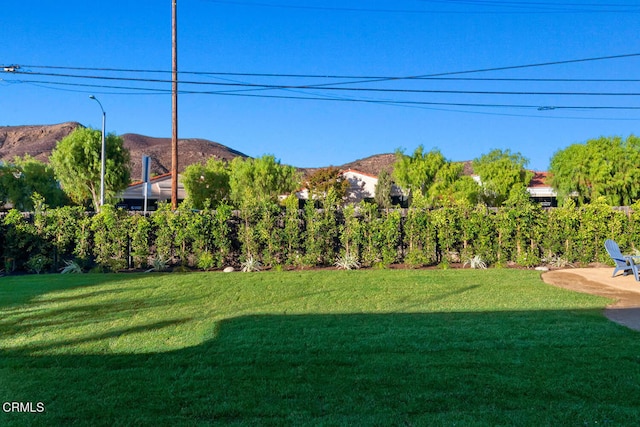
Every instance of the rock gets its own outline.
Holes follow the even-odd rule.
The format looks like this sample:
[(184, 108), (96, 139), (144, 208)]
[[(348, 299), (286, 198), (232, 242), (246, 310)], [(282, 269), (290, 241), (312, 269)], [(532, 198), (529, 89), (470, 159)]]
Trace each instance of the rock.
[(539, 266), (534, 268), (536, 269), (534, 270), (538, 271), (542, 271), (544, 272), (549, 271), (549, 268), (545, 266)]
[(235, 271), (234, 267), (230, 266), (229, 266), (225, 268), (224, 268), (223, 272), (226, 273), (230, 273)]

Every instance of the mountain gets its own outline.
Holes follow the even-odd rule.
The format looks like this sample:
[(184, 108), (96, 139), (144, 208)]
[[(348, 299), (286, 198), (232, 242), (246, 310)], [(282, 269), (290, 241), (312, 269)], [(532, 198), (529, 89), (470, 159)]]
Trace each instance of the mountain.
[[(170, 172), (171, 168), (171, 138), (157, 138), (134, 134), (125, 134), (120, 136), (124, 139), (124, 146), (130, 151), (131, 159), (132, 180), (135, 181), (141, 178), (141, 170), (142, 156), (147, 154), (151, 159), (151, 169), (152, 175), (158, 175)], [(247, 155), (218, 143), (203, 139), (178, 139), (178, 146), (179, 156), (178, 161), (179, 171), (183, 171), (185, 167), (191, 164), (205, 161), (212, 156), (229, 161), (238, 156), (246, 158)]]
[[(40, 161), (47, 162), (50, 154), (58, 142), (82, 125), (76, 121), (52, 125), (0, 126), (0, 161), (10, 161), (16, 156), (22, 156), (28, 154)], [(171, 166), (171, 138), (158, 138), (130, 133), (121, 135), (124, 141), (124, 146), (130, 151), (131, 159), (131, 173), (132, 181), (140, 180), (141, 176), (142, 155), (148, 155), (151, 159), (151, 169), (152, 175), (158, 175), (170, 172)], [(204, 161), (212, 156), (229, 161), (236, 157), (248, 157), (247, 155), (216, 142), (203, 139), (179, 139), (178, 143), (179, 155), (179, 170), (182, 171), (187, 166), (191, 164)], [(391, 171), (396, 155), (387, 153), (375, 155), (339, 166), (340, 169), (354, 169), (368, 174), (377, 176), (383, 169)], [(320, 168), (299, 168), (306, 175)]]
[(55, 125), (8, 126), (0, 127), (0, 160), (9, 161), (18, 156), (22, 156), (28, 154), (40, 161), (47, 162), (50, 154), (52, 150), (58, 142), (82, 125), (76, 122), (68, 122)]
[(369, 174), (370, 175), (378, 176), (382, 170), (387, 170), (390, 174), (393, 170), (393, 165), (396, 159), (395, 153), (385, 153), (371, 156), (351, 162), (340, 167), (343, 169), (352, 169)]
[[(9, 126), (0, 127), (0, 161), (10, 161), (16, 156), (22, 156), (28, 154), (40, 161), (47, 162), (50, 154), (58, 142), (82, 125), (76, 122), (69, 122), (61, 124), (49, 125)], [(157, 175), (169, 172), (171, 168), (171, 138), (155, 138), (131, 133), (120, 136), (124, 139), (124, 146), (130, 151), (131, 159), (131, 174), (133, 182), (141, 178), (141, 170), (142, 156), (147, 155), (151, 157), (151, 173)], [(215, 142), (202, 139), (179, 139), (178, 143), (179, 157), (179, 170), (182, 171), (187, 165), (205, 160), (214, 155), (220, 159), (231, 160), (236, 156), (247, 157), (245, 154)]]

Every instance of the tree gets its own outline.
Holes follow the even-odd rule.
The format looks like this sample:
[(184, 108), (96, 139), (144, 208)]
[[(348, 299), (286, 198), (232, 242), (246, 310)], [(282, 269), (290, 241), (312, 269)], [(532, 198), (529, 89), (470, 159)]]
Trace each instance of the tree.
[(67, 201), (66, 195), (60, 188), (55, 178), (52, 168), (44, 163), (37, 160), (26, 154), (23, 158), (15, 157), (12, 163), (0, 166), (0, 202), (4, 203), (9, 202), (17, 209), (21, 211), (32, 211), (34, 208), (33, 198), (36, 193), (42, 197), (45, 204), (52, 207), (58, 207), (64, 205)]
[(378, 176), (378, 181), (375, 190), (374, 199), (379, 208), (384, 209), (389, 209), (392, 205), (392, 194), (391, 196), (393, 180), (390, 173), (386, 170), (382, 170)]
[[(50, 162), (63, 189), (72, 200), (79, 204), (86, 204), (89, 200), (93, 205), (95, 210), (99, 212), (100, 192), (101, 160), (101, 131), (89, 128), (79, 128), (59, 142), (50, 157)], [(130, 181), (129, 161), (130, 157), (128, 150), (123, 145), (123, 139), (113, 134), (108, 134), (105, 141), (106, 147), (105, 192), (105, 203), (114, 201), (118, 194), (126, 188)]]
[(504, 150), (496, 149), (487, 154), (473, 160), (473, 168), (475, 173), (479, 176), (482, 188), (480, 198), (489, 206), (501, 206), (509, 198), (512, 193), (520, 193), (527, 188), (533, 176), (532, 172), (525, 169), (529, 161), (519, 153), (513, 153), (509, 150)]
[(408, 191), (420, 190), (422, 194), (426, 195), (428, 189), (433, 183), (437, 173), (447, 162), (439, 150), (435, 149), (425, 154), (424, 148), (421, 144), (414, 152), (412, 156), (406, 156), (402, 150), (396, 150), (396, 160), (394, 164), (393, 178), (397, 185)]
[(474, 179), (468, 176), (463, 176), (464, 163), (445, 162), (437, 172), (432, 183), (427, 192), (427, 200), (431, 206), (448, 206), (454, 204), (476, 205), (478, 199), (478, 195), (480, 191), (480, 187)]
[(625, 140), (619, 137), (601, 137), (597, 139), (592, 139), (583, 144), (573, 144), (562, 150), (557, 151), (553, 156), (550, 163), (550, 184), (556, 191), (561, 205), (569, 198), (575, 198), (578, 204), (584, 204), (603, 196), (609, 205), (630, 205), (640, 198), (640, 170), (638, 166), (640, 162), (640, 138), (631, 135)]
[(199, 209), (203, 209), (208, 199), (210, 206), (214, 208), (229, 198), (230, 192), (230, 169), (227, 163), (214, 157), (210, 157), (205, 164), (198, 163), (187, 166), (182, 174), (182, 180), (187, 196), (187, 202), (194, 208)]
[(326, 167), (318, 170), (311, 174), (306, 180), (305, 184), (309, 192), (310, 199), (324, 199), (328, 193), (329, 189), (333, 189), (338, 200), (344, 200), (346, 197), (350, 186), (348, 181), (344, 176), (339, 168), (335, 167)]
[(417, 201), (424, 206), (443, 206), (455, 202), (461, 202), (475, 204), (477, 200), (478, 187), (470, 182), (471, 178), (463, 176), (463, 164), (448, 161), (436, 148), (425, 155), (423, 147), (419, 146), (412, 156), (407, 156), (401, 151), (397, 151), (393, 174), (396, 184), (409, 192), (413, 202)]
[(245, 203), (271, 201), (277, 201), (279, 196), (297, 189), (300, 184), (299, 175), (293, 166), (282, 165), (271, 155), (265, 155), (259, 158), (253, 158), (244, 159), (240, 157), (234, 158), (230, 164), (230, 198), (238, 206)]

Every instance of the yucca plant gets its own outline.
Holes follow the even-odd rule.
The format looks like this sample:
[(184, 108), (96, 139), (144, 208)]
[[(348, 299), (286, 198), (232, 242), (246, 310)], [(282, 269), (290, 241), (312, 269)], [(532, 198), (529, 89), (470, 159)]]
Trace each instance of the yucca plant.
[(251, 255), (245, 259), (241, 264), (241, 271), (244, 272), (257, 272), (261, 270), (261, 263), (256, 259), (252, 256)]
[(75, 261), (71, 260), (65, 260), (65, 267), (61, 270), (61, 274), (78, 274), (83, 273), (83, 271), (79, 264)]
[(339, 256), (334, 264), (335, 268), (347, 270), (356, 269), (360, 268), (360, 264), (357, 260), (356, 256), (346, 251), (343, 255)]
[(164, 271), (168, 269), (168, 261), (165, 260), (159, 256), (157, 256), (153, 259), (152, 263), (152, 267), (150, 269), (146, 270), (147, 274), (149, 272), (160, 272)]
[(487, 265), (480, 255), (476, 255), (468, 259), (463, 263), (463, 267), (470, 266), (470, 268), (475, 269), (487, 269)]
[(544, 260), (549, 266), (558, 268), (573, 267), (573, 265), (566, 259), (559, 256), (554, 255), (549, 257)]

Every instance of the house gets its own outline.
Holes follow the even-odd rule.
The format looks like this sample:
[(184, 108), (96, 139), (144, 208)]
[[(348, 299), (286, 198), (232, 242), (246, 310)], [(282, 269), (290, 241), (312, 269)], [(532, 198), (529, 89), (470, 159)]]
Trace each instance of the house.
[[(170, 202), (171, 198), (172, 182), (171, 184), (172, 173), (166, 173), (150, 178), (147, 189), (147, 210), (152, 211), (156, 210), (159, 202)], [(122, 200), (116, 206), (133, 211), (140, 211), (144, 210), (144, 192), (145, 182), (139, 181), (131, 184), (120, 196)], [(186, 193), (184, 187), (181, 182), (181, 177), (179, 174), (178, 179), (178, 202), (183, 201), (186, 197)]]
[(364, 200), (373, 200), (375, 196), (375, 189), (378, 181), (378, 177), (351, 169), (349, 169), (341, 172), (344, 179), (348, 181), (349, 185), (349, 189), (347, 191), (347, 202), (352, 203), (357, 203)]
[(532, 200), (540, 203), (542, 207), (557, 207), (557, 195), (553, 188), (546, 183), (546, 180), (548, 176), (548, 172), (534, 172), (534, 175), (527, 189)]
[[(374, 200), (376, 187), (378, 183), (378, 177), (370, 174), (352, 169), (349, 169), (342, 172), (342, 174), (350, 184), (347, 196), (347, 202), (352, 203), (357, 203), (363, 200), (370, 201)], [(392, 184), (391, 192), (392, 204), (401, 204), (407, 200), (400, 187)]]
[[(557, 207), (557, 195), (553, 188), (546, 183), (548, 172), (542, 172), (532, 171), (533, 176), (527, 188), (529, 194), (532, 201), (538, 202), (543, 207)], [(479, 185), (483, 185), (478, 175), (472, 175), (472, 177)]]
[[(348, 169), (340, 172), (340, 173), (350, 185), (348, 186), (346, 203), (358, 203), (362, 201), (373, 201), (378, 180), (377, 176), (353, 169)], [(393, 183), (391, 193), (393, 204), (400, 204), (404, 197), (401, 189)], [(309, 200), (309, 192), (306, 187), (296, 192), (296, 196), (301, 200)]]
[[(357, 203), (364, 200), (371, 201), (375, 198), (375, 191), (378, 181), (377, 176), (353, 169), (347, 169), (341, 173), (349, 183), (347, 198), (347, 203)], [(147, 210), (151, 211), (156, 210), (158, 202), (171, 202), (171, 174), (167, 173), (151, 178), (148, 184), (147, 201)], [(552, 187), (546, 184), (547, 172), (535, 172), (528, 189), (531, 199), (538, 202), (544, 207), (557, 207), (557, 201), (556, 194)], [(135, 211), (144, 211), (144, 183), (140, 181), (131, 184), (121, 195), (122, 201), (116, 206)], [(394, 205), (406, 206), (406, 198), (400, 188), (394, 184), (391, 191), (392, 201)], [(178, 201), (180, 202), (187, 197), (179, 174), (178, 181)], [(295, 193), (299, 200), (309, 200), (309, 191), (304, 188)], [(471, 175), (479, 184), (480, 182), (478, 175)]]

